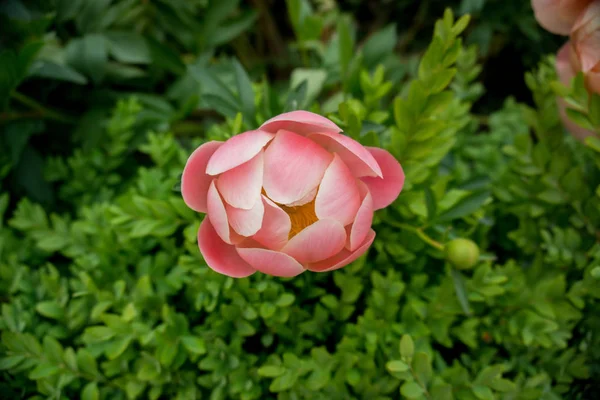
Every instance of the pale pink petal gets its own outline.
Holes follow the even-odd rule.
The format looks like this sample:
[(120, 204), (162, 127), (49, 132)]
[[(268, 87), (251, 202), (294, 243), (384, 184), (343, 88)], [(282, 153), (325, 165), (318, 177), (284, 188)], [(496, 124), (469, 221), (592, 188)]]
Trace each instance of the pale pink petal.
[(219, 176), (216, 185), (225, 202), (234, 207), (248, 210), (254, 207), (256, 203), (260, 203), (262, 185), (263, 181), (263, 152), (261, 151), (254, 157), (245, 163), (225, 172)]
[(362, 202), (356, 214), (356, 217), (351, 226), (347, 226), (346, 228), (348, 239), (346, 244), (346, 248), (351, 251), (355, 250), (360, 246), (371, 229), (372, 221), (374, 212), (372, 196), (365, 184), (361, 184), (361, 190)]
[(375, 237), (375, 232), (371, 229), (363, 242), (355, 251), (351, 251), (344, 249), (339, 253), (325, 260), (315, 263), (308, 264), (306, 268), (311, 271), (318, 272), (323, 272), (332, 271), (344, 267), (357, 259), (365, 253), (371, 245)]
[(248, 210), (231, 207), (229, 204), (225, 204), (230, 226), (232, 227), (234, 231), (243, 236), (248, 237), (257, 233), (261, 227), (264, 214), (264, 206), (262, 200), (258, 200), (252, 208)]
[(569, 35), (570, 31), (583, 10), (591, 0), (533, 0), (531, 1), (535, 16), (541, 26), (553, 33), (563, 35)]
[(298, 275), (305, 271), (304, 267), (297, 261), (288, 255), (277, 251), (258, 248), (237, 248), (238, 254), (249, 264), (257, 270), (269, 275), (280, 277), (293, 277)]
[(262, 197), (264, 208), (264, 216), (260, 230), (252, 237), (255, 241), (268, 248), (274, 250), (279, 250), (287, 243), (291, 226), (291, 220), (287, 213), (265, 196)]
[(228, 244), (222, 241), (211, 224), (209, 218), (205, 218), (201, 224), (198, 233), (198, 244), (202, 255), (208, 266), (215, 271), (222, 274), (237, 278), (242, 278), (253, 274), (256, 270), (239, 256), (234, 246)]
[(234, 168), (250, 160), (258, 154), (268, 142), (273, 139), (274, 135), (260, 130), (254, 130), (245, 132), (241, 134), (234, 136), (226, 141), (213, 155), (207, 164), (206, 173), (210, 175), (217, 175)]
[(269, 198), (278, 204), (288, 204), (298, 201), (307, 195), (318, 186), (333, 156), (315, 143), (308, 139), (292, 132), (281, 130), (265, 151), (264, 158), (264, 179), (263, 186)]
[(320, 261), (329, 258), (343, 249), (346, 239), (346, 232), (343, 226), (337, 221), (328, 219), (324, 219), (318, 221), (307, 227), (291, 238), (287, 244), (281, 251), (293, 257), (301, 263), (310, 263)]
[(591, 91), (597, 94), (600, 94), (600, 65), (598, 65), (598, 66), (589, 72), (586, 77), (586, 82), (588, 86)]
[(314, 200), (316, 196), (318, 191), (318, 187), (311, 191), (305, 196), (301, 199), (297, 201), (287, 204), (287, 206), (291, 207), (295, 207), (303, 205), (308, 203)]
[(373, 205), (375, 210), (381, 209), (386, 207), (396, 200), (402, 189), (404, 183), (405, 177), (402, 167), (395, 157), (385, 150), (373, 147), (368, 147), (368, 151), (375, 157), (383, 172), (383, 178), (371, 177), (364, 177), (360, 179), (368, 186), (373, 198)]
[(224, 142), (211, 141), (205, 143), (200, 146), (191, 154), (186, 163), (181, 180), (181, 186), (182, 196), (187, 206), (196, 211), (206, 213), (207, 209), (207, 192), (213, 177), (206, 174), (206, 167), (211, 157), (215, 152)]
[(315, 214), (320, 219), (334, 219), (340, 222), (344, 226), (349, 224), (353, 221), (360, 206), (361, 201), (356, 179), (338, 155), (334, 153), (334, 158), (325, 172), (315, 199)]
[(213, 179), (208, 190), (207, 201), (208, 217), (216, 232), (223, 241), (229, 244), (234, 243), (230, 235), (230, 230), (228, 218), (225, 206), (218, 192)]
[(320, 132), (306, 136), (331, 153), (337, 153), (347, 166), (355, 177), (370, 176), (382, 177), (382, 172), (377, 162), (366, 148), (358, 142), (351, 138), (342, 134), (336, 133)]
[(299, 110), (281, 114), (265, 122), (259, 129), (269, 132), (275, 133), (280, 130), (288, 130), (303, 135), (315, 132), (331, 132), (338, 133), (342, 131), (337, 125), (328, 119), (312, 112)]
[(561, 47), (557, 54), (555, 64), (558, 77), (562, 84), (570, 88), (572, 79), (575, 77), (576, 73), (571, 61), (571, 55), (572, 49), (570, 40)]

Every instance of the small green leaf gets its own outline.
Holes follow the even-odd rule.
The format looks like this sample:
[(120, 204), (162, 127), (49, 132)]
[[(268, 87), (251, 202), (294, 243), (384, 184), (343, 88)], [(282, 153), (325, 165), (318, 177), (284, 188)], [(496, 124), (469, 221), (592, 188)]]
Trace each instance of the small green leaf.
[(276, 302), (277, 307), (287, 307), (291, 305), (294, 301), (295, 300), (295, 296), (293, 294), (289, 293), (283, 293)]
[(489, 387), (485, 386), (478, 385), (472, 387), (472, 390), (476, 397), (480, 400), (493, 400), (494, 396), (492, 391)]
[(455, 205), (434, 219), (437, 222), (448, 222), (471, 214), (480, 208), (490, 197), (490, 192), (486, 191), (474, 193), (464, 198)]
[(408, 364), (400, 360), (394, 360), (386, 363), (386, 368), (391, 372), (403, 372), (408, 370), (409, 368)]
[(424, 392), (422, 387), (417, 383), (414, 381), (407, 381), (401, 386), (400, 390), (401, 394), (407, 398), (411, 399), (420, 397)]
[(196, 354), (205, 354), (207, 350), (204, 340), (201, 338), (193, 336), (181, 336), (181, 340), (185, 348), (190, 352)]
[(260, 376), (269, 377), (273, 378), (278, 377), (282, 375), (286, 372), (286, 368), (282, 366), (270, 365), (265, 365), (267, 366), (260, 367), (257, 372)]
[(100, 397), (98, 388), (96, 382), (89, 382), (83, 389), (81, 393), (81, 400), (99, 400)]
[(413, 369), (415, 374), (418, 378), (420, 382), (426, 385), (431, 381), (432, 375), (432, 369), (431, 362), (428, 355), (423, 352), (417, 352), (414, 357), (413, 362)]
[(400, 344), (400, 353), (403, 358), (410, 359), (413, 357), (414, 353), (414, 344), (412, 339), (410, 335), (406, 334), (404, 334), (401, 339)]
[(55, 319), (60, 319), (64, 316), (64, 311), (62, 307), (55, 301), (47, 301), (36, 304), (36, 311), (43, 316), (48, 318)]
[(56, 374), (60, 371), (60, 368), (56, 365), (45, 362), (42, 362), (35, 367), (29, 374), (29, 379), (36, 380), (46, 378)]

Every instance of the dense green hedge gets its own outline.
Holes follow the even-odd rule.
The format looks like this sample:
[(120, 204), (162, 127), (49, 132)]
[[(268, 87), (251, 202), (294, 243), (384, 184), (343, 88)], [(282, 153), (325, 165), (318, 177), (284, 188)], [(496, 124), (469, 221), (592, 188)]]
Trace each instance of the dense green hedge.
[[(564, 131), (556, 110), (555, 91), (566, 97), (588, 123), (600, 130), (600, 96), (588, 97), (579, 79), (571, 89), (557, 86), (552, 60), (539, 57), (553, 37), (541, 36), (524, 1), (452, 1), (457, 13), (472, 12), (476, 19), (454, 17), (431, 0), (419, 7), (405, 0), (388, 13), (421, 11), (422, 24), (412, 30), (387, 25), (390, 19), (343, 15), (334, 1), (287, 1), (285, 6), (256, 0), (253, 8), (234, 0), (70, 1), (39, 2), (37, 6), (14, 0), (2, 4), (3, 50), (0, 54), (0, 189), (0, 394), (6, 399), (324, 399), (592, 399), (600, 397), (600, 139), (577, 142)], [(283, 279), (258, 274), (234, 280), (211, 271), (202, 260), (195, 239), (201, 216), (186, 208), (178, 189), (181, 170), (191, 150), (208, 139), (222, 140), (257, 126), (275, 114), (295, 109), (308, 109), (330, 117), (362, 144), (386, 147), (400, 160), (407, 175), (404, 191), (392, 206), (375, 214), (376, 238), (369, 255), (338, 271)], [(481, 81), (486, 69), (485, 29), (528, 49), (519, 55), (521, 65), (536, 65), (526, 78), (528, 104), (486, 89)], [(476, 263), (449, 257), (444, 245), (458, 238), (472, 239), (480, 251)], [(522, 10), (515, 22), (490, 18), (500, 7), (511, 13)], [(339, 2), (346, 10), (373, 10), (372, 2)], [(281, 6), (289, 19), (273, 18)], [(495, 102), (503, 106), (491, 112), (485, 111)]]

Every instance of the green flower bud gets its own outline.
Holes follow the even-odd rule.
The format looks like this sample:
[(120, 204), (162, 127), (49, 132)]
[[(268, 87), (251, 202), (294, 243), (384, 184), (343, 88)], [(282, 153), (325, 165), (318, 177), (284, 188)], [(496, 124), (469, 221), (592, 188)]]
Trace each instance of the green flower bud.
[(470, 269), (474, 267), (478, 260), (480, 252), (476, 243), (471, 240), (462, 238), (458, 238), (451, 241), (446, 244), (444, 249), (445, 251), (446, 258), (456, 269)]

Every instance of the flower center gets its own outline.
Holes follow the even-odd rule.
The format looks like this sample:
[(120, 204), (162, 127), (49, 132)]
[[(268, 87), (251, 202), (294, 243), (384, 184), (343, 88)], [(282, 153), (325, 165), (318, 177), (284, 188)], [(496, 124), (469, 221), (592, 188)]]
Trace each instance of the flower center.
[(291, 228), (289, 234), (288, 240), (310, 225), (318, 221), (315, 211), (315, 200), (313, 199), (312, 201), (303, 205), (297, 206), (292, 206), (278, 205), (289, 215), (291, 222)]

